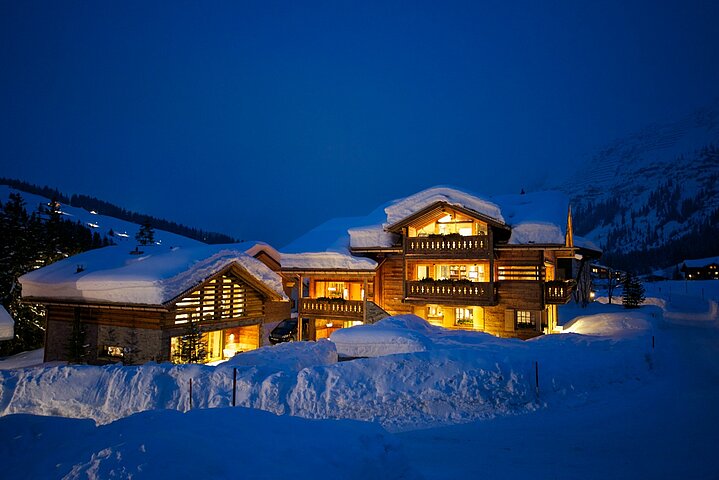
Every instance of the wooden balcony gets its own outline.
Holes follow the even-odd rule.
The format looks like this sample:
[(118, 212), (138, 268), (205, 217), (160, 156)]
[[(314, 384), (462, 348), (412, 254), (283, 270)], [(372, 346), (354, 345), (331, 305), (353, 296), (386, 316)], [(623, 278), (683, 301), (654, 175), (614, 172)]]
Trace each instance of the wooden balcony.
[(494, 283), (488, 282), (475, 282), (463, 281), (459, 282), (443, 281), (431, 281), (424, 280), (420, 281), (405, 281), (405, 297), (409, 302), (413, 301), (432, 302), (450, 304), (472, 305), (485, 306), (496, 304), (496, 296)]
[(447, 235), (445, 236), (413, 237), (406, 237), (404, 240), (404, 252), (405, 256), (422, 256), (441, 259), (480, 259), (489, 258), (491, 253), (491, 249), (488, 235), (467, 236), (453, 235)]
[(302, 298), (299, 306), (300, 316), (316, 318), (325, 318), (355, 320), (362, 320), (364, 315), (364, 301), (360, 300), (338, 300)]
[(564, 280), (547, 281), (544, 286), (544, 298), (546, 304), (565, 304), (569, 302), (575, 283), (573, 280), (563, 281)]

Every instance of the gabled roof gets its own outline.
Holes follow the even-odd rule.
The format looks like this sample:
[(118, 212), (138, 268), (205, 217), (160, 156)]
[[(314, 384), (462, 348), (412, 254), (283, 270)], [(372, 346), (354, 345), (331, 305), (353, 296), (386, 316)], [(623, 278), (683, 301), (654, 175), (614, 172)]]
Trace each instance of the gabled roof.
[(692, 259), (684, 260), (683, 264), (687, 267), (692, 268), (700, 268), (708, 266), (714, 264), (719, 265), (719, 257), (706, 257), (708, 258), (696, 259)]
[(19, 278), (23, 288), (23, 297), (47, 300), (81, 301), (88, 303), (112, 303), (159, 306), (167, 303), (232, 265), (265, 286), (265, 293), (279, 300), (287, 300), (283, 291), (281, 277), (261, 262), (244, 252), (253, 246), (246, 244), (230, 244), (226, 245), (205, 245), (197, 247), (165, 247), (153, 246), (143, 247), (144, 253), (139, 255), (131, 254), (126, 247), (114, 246), (88, 251), (26, 274)]
[(500, 208), (496, 204), (480, 197), (451, 187), (443, 186), (435, 186), (394, 202), (385, 208), (386, 218), (386, 229), (392, 231), (396, 225), (404, 223), (409, 219), (419, 214), (429, 208), (438, 205), (446, 205), (461, 208), (465, 213), (485, 219), (497, 224), (505, 224)]

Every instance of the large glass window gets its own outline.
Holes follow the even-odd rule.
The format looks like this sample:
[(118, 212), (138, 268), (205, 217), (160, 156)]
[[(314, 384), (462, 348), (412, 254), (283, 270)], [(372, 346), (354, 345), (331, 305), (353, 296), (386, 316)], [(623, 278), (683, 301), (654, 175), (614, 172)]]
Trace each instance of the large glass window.
[[(213, 331), (202, 334), (202, 341), (205, 345), (207, 353), (206, 361), (210, 362), (228, 359), (241, 352), (252, 350), (259, 348), (259, 337), (260, 325), (249, 325), (220, 330)], [(171, 337), (171, 358), (177, 358), (181, 344), (181, 337)]]
[(427, 278), (431, 278), (437, 280), (467, 280), (479, 282), (488, 282), (488, 265), (482, 264), (463, 264), (459, 265), (445, 264), (436, 264), (432, 266), (428, 265), (417, 265), (417, 280), (422, 280)]

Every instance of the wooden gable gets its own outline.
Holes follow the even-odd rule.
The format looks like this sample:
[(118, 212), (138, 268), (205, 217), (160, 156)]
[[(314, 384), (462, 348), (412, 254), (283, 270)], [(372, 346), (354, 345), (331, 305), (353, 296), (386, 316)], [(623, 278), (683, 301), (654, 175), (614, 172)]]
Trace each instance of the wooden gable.
[(402, 233), (405, 227), (414, 227), (426, 225), (444, 216), (449, 212), (461, 215), (486, 224), (491, 227), (501, 230), (510, 231), (510, 227), (503, 223), (490, 217), (466, 208), (442, 201), (434, 203), (394, 224), (387, 227), (386, 230), (393, 233)]

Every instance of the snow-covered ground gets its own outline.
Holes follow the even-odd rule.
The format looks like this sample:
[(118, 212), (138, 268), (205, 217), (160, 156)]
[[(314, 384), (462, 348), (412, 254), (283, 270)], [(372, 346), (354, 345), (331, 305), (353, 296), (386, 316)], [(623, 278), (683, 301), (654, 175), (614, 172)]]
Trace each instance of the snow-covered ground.
[[(683, 281), (648, 285), (648, 304), (637, 311), (595, 302), (586, 309), (561, 307), (566, 333), (526, 341), (498, 339), (481, 333), (445, 331), (404, 318), (384, 322), (422, 334), (421, 348), (409, 352), (337, 363), (335, 345), (329, 341), (289, 344), (259, 350), (216, 367), (159, 365), (136, 367), (47, 366), (0, 371), (0, 439), (0, 461), (13, 477), (123, 478), (190, 477), (216, 477), (273, 478), (291, 474), (300, 478), (411, 478), (417, 474), (427, 478), (717, 478), (719, 459), (715, 454), (719, 429), (719, 329), (717, 315), (718, 281), (686, 286)], [(247, 408), (231, 408), (233, 368), (237, 368), (237, 405)], [(196, 460), (187, 452), (198, 443)], [(189, 379), (194, 380), (190, 412)], [(77, 418), (44, 418), (36, 414)]]

